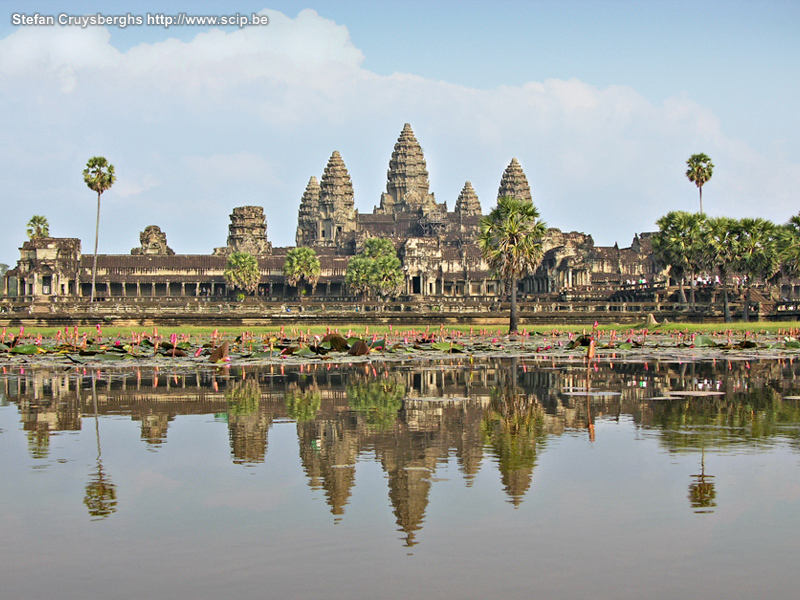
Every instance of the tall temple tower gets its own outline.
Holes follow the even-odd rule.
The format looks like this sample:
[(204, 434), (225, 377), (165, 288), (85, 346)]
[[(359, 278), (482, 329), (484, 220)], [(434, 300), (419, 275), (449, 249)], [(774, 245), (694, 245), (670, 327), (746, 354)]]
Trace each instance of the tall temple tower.
[(297, 245), (307, 245), (331, 247), (338, 247), (352, 238), (356, 228), (357, 213), (354, 207), (354, 192), (352, 183), (343, 159), (338, 151), (333, 151), (318, 185), (315, 177), (311, 178), (302, 197), (298, 215), (298, 226), (296, 234)]
[(315, 176), (311, 176), (302, 197), (298, 213), (298, 225), (296, 235), (296, 246), (311, 246), (316, 242), (319, 231), (319, 213), (321, 188)]
[(214, 255), (221, 255), (226, 256), (235, 252), (245, 252), (257, 256), (270, 254), (273, 248), (267, 238), (267, 225), (263, 207), (259, 206), (244, 206), (234, 208), (230, 216), (229, 233), (227, 240), (227, 247), (214, 248)]
[(481, 207), (478, 197), (470, 181), (466, 181), (456, 201), (454, 211), (457, 217), (462, 218), (472, 216), (479, 216), (482, 214)]
[(529, 185), (521, 166), (516, 158), (512, 158), (510, 163), (504, 172), (501, 181), (498, 193), (498, 198), (506, 196), (511, 196), (522, 200), (526, 200), (532, 203), (532, 197)]
[(417, 140), (409, 123), (405, 124), (392, 153), (387, 174), (387, 191), (381, 195), (380, 207), (375, 212), (379, 214), (395, 214), (399, 212), (420, 212), (424, 214), (441, 209), (436, 203), (434, 195), (429, 192), (429, 183), (427, 167), (420, 144)]

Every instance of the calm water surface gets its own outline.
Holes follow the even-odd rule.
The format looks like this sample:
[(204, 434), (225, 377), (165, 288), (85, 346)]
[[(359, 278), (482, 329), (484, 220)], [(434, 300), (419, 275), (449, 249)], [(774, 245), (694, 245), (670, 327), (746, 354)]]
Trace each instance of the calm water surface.
[(788, 360), (699, 363), (554, 363), (527, 358), (483, 363), (367, 364), (207, 371), (6, 369), (0, 380), (0, 597), (5, 599), (310, 598), (797, 598), (800, 577), (800, 365)]

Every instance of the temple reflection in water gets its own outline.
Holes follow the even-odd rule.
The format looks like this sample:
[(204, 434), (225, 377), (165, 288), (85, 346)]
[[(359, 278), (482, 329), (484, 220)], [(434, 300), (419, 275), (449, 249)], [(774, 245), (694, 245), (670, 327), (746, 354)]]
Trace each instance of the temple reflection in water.
[[(501, 475), (500, 484), (512, 505), (520, 506), (534, 481), (536, 463), (550, 440), (567, 432), (594, 438), (594, 421), (625, 418), (657, 436), (665, 450), (700, 452), (702, 456), (748, 440), (780, 440), (798, 449), (800, 414), (797, 401), (786, 399), (800, 394), (796, 365), (792, 360), (748, 361), (616, 363), (554, 362), (527, 357), (471, 364), (467, 359), (429, 363), (360, 363), (352, 365), (275, 366), (192, 371), (87, 369), (60, 371), (16, 369), (2, 375), (0, 393), (18, 408), (32, 458), (48, 458), (52, 435), (97, 426), (97, 418), (114, 415), (140, 422), (141, 440), (154, 451), (167, 442), (170, 424), (182, 415), (214, 415), (217, 421), (227, 423), (232, 462), (246, 466), (267, 461), (269, 432), (275, 422), (295, 421), (301, 462), (310, 487), (322, 493), (335, 519), (342, 519), (356, 482), (357, 463), (374, 459), (386, 474), (389, 501), (406, 543), (412, 546), (423, 523), (436, 469), (453, 458), (469, 487), (486, 459), (495, 463)], [(101, 434), (97, 428), (97, 467), (83, 499), (93, 517), (103, 518), (116, 510), (116, 489), (102, 466)], [(710, 512), (717, 503), (712, 476), (698, 459), (699, 474), (689, 484), (689, 504), (698, 512)], [(676, 390), (695, 393), (686, 397), (674, 396)]]

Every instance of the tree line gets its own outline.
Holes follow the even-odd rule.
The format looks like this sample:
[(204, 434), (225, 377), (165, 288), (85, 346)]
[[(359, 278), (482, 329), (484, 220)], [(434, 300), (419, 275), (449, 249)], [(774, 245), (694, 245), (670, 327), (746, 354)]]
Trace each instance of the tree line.
[(726, 323), (731, 320), (729, 301), (729, 286), (734, 276), (745, 289), (743, 320), (749, 321), (750, 295), (753, 284), (777, 285), (782, 280), (800, 277), (800, 212), (784, 224), (776, 224), (766, 219), (750, 218), (709, 217), (703, 213), (671, 211), (657, 221), (658, 229), (653, 238), (653, 249), (656, 256), (679, 286), (680, 301), (686, 304), (685, 281), (690, 280), (690, 303), (695, 306), (695, 284), (699, 278), (718, 279), (722, 290), (723, 312)]

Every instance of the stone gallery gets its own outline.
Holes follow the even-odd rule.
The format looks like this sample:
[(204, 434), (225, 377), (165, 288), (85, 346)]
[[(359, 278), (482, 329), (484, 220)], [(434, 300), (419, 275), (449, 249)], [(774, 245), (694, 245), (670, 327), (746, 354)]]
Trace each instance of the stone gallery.
[[(311, 176), (300, 200), (295, 244), (313, 248), (320, 259), (321, 273), (313, 298), (347, 300), (357, 298), (344, 281), (349, 260), (362, 248), (366, 238), (383, 237), (391, 240), (402, 263), (406, 280), (399, 296), (406, 301), (427, 297), (450, 297), (488, 299), (502, 295), (501, 285), (482, 258), (476, 242), (482, 212), (480, 202), (470, 182), (466, 181), (450, 212), (446, 202), (439, 203), (429, 188), (429, 177), (423, 152), (410, 125), (405, 123), (389, 160), (386, 189), (371, 214), (355, 210), (354, 190), (344, 159), (334, 150), (319, 180)], [(261, 276), (256, 295), (265, 299), (280, 300), (297, 297), (299, 290), (286, 284), (283, 268), (288, 248), (274, 248), (268, 240), (266, 216), (261, 206), (245, 206), (232, 209), (227, 244), (206, 255), (177, 254), (168, 246), (166, 233), (153, 224), (140, 233), (140, 245), (128, 255), (97, 255), (96, 296), (101, 299), (142, 298), (226, 298), (234, 295), (223, 275), (228, 255), (244, 251), (257, 257)], [(540, 294), (609, 286), (664, 277), (652, 254), (649, 234), (635, 235), (630, 248), (595, 246), (591, 235), (550, 228), (543, 241), (545, 256), (539, 268), (519, 283), (521, 294)], [(82, 255), (79, 239), (42, 237), (26, 241), (20, 249), (20, 260), (4, 277), (4, 295), (39, 300), (90, 297), (93, 255)], [(532, 202), (531, 190), (519, 161), (513, 158), (501, 176), (497, 197), (512, 196)]]

